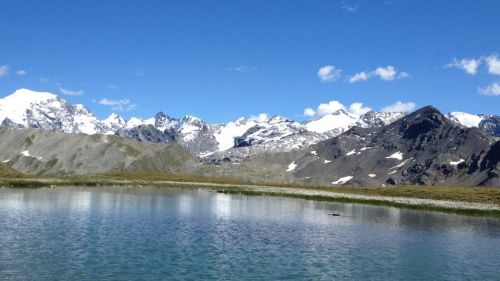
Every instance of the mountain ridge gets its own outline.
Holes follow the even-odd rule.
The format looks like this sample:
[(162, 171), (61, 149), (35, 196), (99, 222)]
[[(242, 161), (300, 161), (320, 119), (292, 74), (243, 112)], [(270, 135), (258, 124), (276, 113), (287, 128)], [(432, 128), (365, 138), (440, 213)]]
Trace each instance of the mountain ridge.
[[(343, 109), (303, 122), (294, 121), (281, 116), (261, 116), (257, 118), (242, 118), (223, 124), (208, 124), (198, 117), (187, 115), (182, 118), (174, 118), (160, 111), (150, 118), (131, 117), (128, 121), (114, 112), (103, 120), (99, 120), (83, 105), (70, 103), (58, 96), (47, 92), (37, 92), (26, 89), (20, 89), (0, 100), (0, 119), (3, 125), (13, 128), (35, 128), (50, 129), (67, 133), (75, 133), (117, 135), (137, 141), (160, 143), (179, 143), (192, 153), (209, 161), (219, 161), (226, 158), (241, 159), (265, 152), (285, 152), (298, 149), (304, 149), (321, 141), (337, 136), (354, 127), (372, 128), (385, 126), (402, 118), (406, 114), (398, 112), (379, 112), (371, 111), (361, 115), (357, 115)], [(475, 115), (462, 112), (449, 112), (446, 117), (456, 123), (468, 127), (478, 127), (496, 137), (500, 137), (500, 117), (493, 115)]]
[[(115, 113), (103, 120), (99, 120), (83, 105), (77, 104), (73, 105), (56, 95), (44, 92), (37, 92), (26, 89), (19, 89), (12, 94), (0, 100), (0, 118), (4, 125), (14, 128), (38, 128), (49, 129), (69, 133), (102, 134), (115, 134), (138, 141), (149, 141), (159, 143), (168, 143), (177, 142), (196, 155), (204, 157), (211, 155), (224, 158), (230, 156), (245, 157), (266, 151), (286, 151), (303, 148), (308, 145), (339, 134), (353, 126), (380, 126), (396, 119), (403, 115), (402, 113), (383, 113), (373, 112), (363, 115), (356, 115), (343, 110), (340, 110), (313, 120), (302, 122), (293, 121), (281, 116), (276, 116), (261, 118), (240, 118), (235, 121), (224, 124), (208, 124), (198, 117), (187, 115), (182, 118), (173, 118), (160, 111), (151, 118), (145, 119), (138, 117), (133, 117), (127, 120)], [(22, 99), (22, 103), (17, 102)]]

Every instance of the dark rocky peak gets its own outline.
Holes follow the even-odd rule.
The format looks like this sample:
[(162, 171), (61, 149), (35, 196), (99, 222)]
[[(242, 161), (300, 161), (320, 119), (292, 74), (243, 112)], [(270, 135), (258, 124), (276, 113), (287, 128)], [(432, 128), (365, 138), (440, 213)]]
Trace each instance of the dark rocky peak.
[(178, 119), (171, 117), (170, 116), (166, 114), (161, 111), (157, 113), (156, 113), (154, 117), (155, 119), (162, 120), (178, 120)]
[(157, 113), (156, 113), (154, 117), (155, 119), (160, 120), (164, 120), (168, 118), (170, 116), (168, 116), (162, 112), (161, 111)]
[(1, 124), (1, 126), (5, 126), (6, 127), (18, 129), (22, 128), (24, 127), (20, 124), (18, 124), (14, 122), (8, 118), (5, 118)]
[(176, 123), (180, 120), (171, 117), (167, 115), (160, 111), (161, 112), (156, 113), (154, 117), (155, 121), (155, 127), (158, 128), (166, 129), (166, 127), (169, 127), (175, 123)]
[(176, 138), (175, 133), (168, 130), (162, 131), (158, 130), (155, 126), (149, 124), (147, 125), (140, 125), (131, 129), (122, 129), (118, 130), (115, 134), (119, 136), (125, 137), (133, 140), (140, 141), (144, 141), (156, 143), (168, 143), (175, 142)]
[(397, 129), (399, 135), (406, 139), (418, 139), (424, 136), (429, 137), (438, 137), (443, 132), (455, 126), (452, 122), (447, 119), (442, 113), (432, 106), (426, 106), (408, 115), (388, 126), (389, 129)]
[(199, 118), (194, 116), (188, 115), (184, 116), (180, 122), (184, 124), (189, 124), (200, 127), (206, 126), (205, 122)]

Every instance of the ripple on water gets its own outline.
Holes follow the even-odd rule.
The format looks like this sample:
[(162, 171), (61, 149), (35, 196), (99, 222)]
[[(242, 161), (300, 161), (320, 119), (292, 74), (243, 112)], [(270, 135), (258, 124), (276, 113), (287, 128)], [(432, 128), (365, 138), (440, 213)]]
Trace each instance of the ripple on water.
[[(51, 280), (58, 279), (99, 280), (231, 279), (235, 280), (278, 279), (284, 280), (379, 279), (493, 279), (500, 276), (500, 220), (492, 218), (483, 218), (355, 204), (343, 204), (274, 197), (251, 197), (213, 193), (204, 190), (184, 191), (172, 189), (142, 188), (108, 188), (0, 189), (0, 280)], [(340, 213), (339, 217), (328, 216), (329, 213)]]

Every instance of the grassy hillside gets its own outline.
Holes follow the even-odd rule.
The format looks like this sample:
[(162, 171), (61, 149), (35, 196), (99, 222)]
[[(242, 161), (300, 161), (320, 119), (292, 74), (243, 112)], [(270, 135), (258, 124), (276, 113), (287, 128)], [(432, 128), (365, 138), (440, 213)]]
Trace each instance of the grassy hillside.
[(3, 164), (0, 164), (0, 177), (3, 178), (22, 178), (26, 176), (26, 175), (18, 171)]
[(100, 135), (68, 134), (49, 130), (33, 129), (11, 129), (0, 126), (0, 161), (8, 161), (10, 166), (17, 170), (28, 174), (57, 176), (68, 175), (83, 175), (101, 173), (113, 171), (187, 172), (198, 164), (198, 160), (179, 144), (158, 144), (146, 142), (138, 142), (112, 135)]

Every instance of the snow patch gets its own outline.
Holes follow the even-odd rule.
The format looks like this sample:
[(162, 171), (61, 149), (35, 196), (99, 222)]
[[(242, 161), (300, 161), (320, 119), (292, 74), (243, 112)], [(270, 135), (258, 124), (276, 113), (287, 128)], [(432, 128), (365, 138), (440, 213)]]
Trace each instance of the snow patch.
[(326, 164), (332, 162), (331, 160), (324, 160), (324, 164)]
[(28, 157), (32, 157), (36, 158), (40, 160), (44, 158), (43, 157), (35, 156), (30, 155), (29, 151), (27, 150), (23, 151), (20, 153), (24, 156)]
[(347, 177), (343, 177), (339, 179), (336, 181), (332, 182), (332, 184), (337, 185), (339, 184), (343, 184), (347, 182), (353, 178), (353, 176), (345, 176)]
[(395, 153), (389, 156), (385, 157), (385, 158), (389, 159), (393, 159), (402, 160), (403, 159), (403, 155), (402, 153), (398, 151), (398, 152)]
[(392, 171), (387, 174), (393, 174), (397, 172), (396, 170), (394, 171)]
[(293, 162), (288, 165), (288, 169), (285, 171), (290, 172), (296, 169), (297, 165), (295, 162), (295, 161)]
[(310, 154), (317, 156), (319, 154), (315, 151), (311, 151)]
[(452, 165), (457, 166), (459, 164), (465, 161), (464, 159), (461, 159), (457, 161), (451, 161), (449, 162), (451, 166)]
[(348, 156), (355, 154), (356, 152), (357, 151), (353, 150), (349, 152), (345, 155)]
[(372, 178), (376, 177), (376, 174), (368, 174), (368, 177)]
[(5, 159), (7, 160), (2, 161), (2, 163), (7, 163), (11, 160), (9, 159)]
[(220, 131), (214, 134), (215, 138), (218, 143), (218, 147), (219, 151), (223, 151), (232, 148), (234, 145), (234, 141), (235, 137), (241, 136), (252, 127), (256, 124), (254, 121), (248, 121), (246, 122), (240, 118), (240, 119), (235, 122), (230, 122), (226, 125), (221, 128)]

